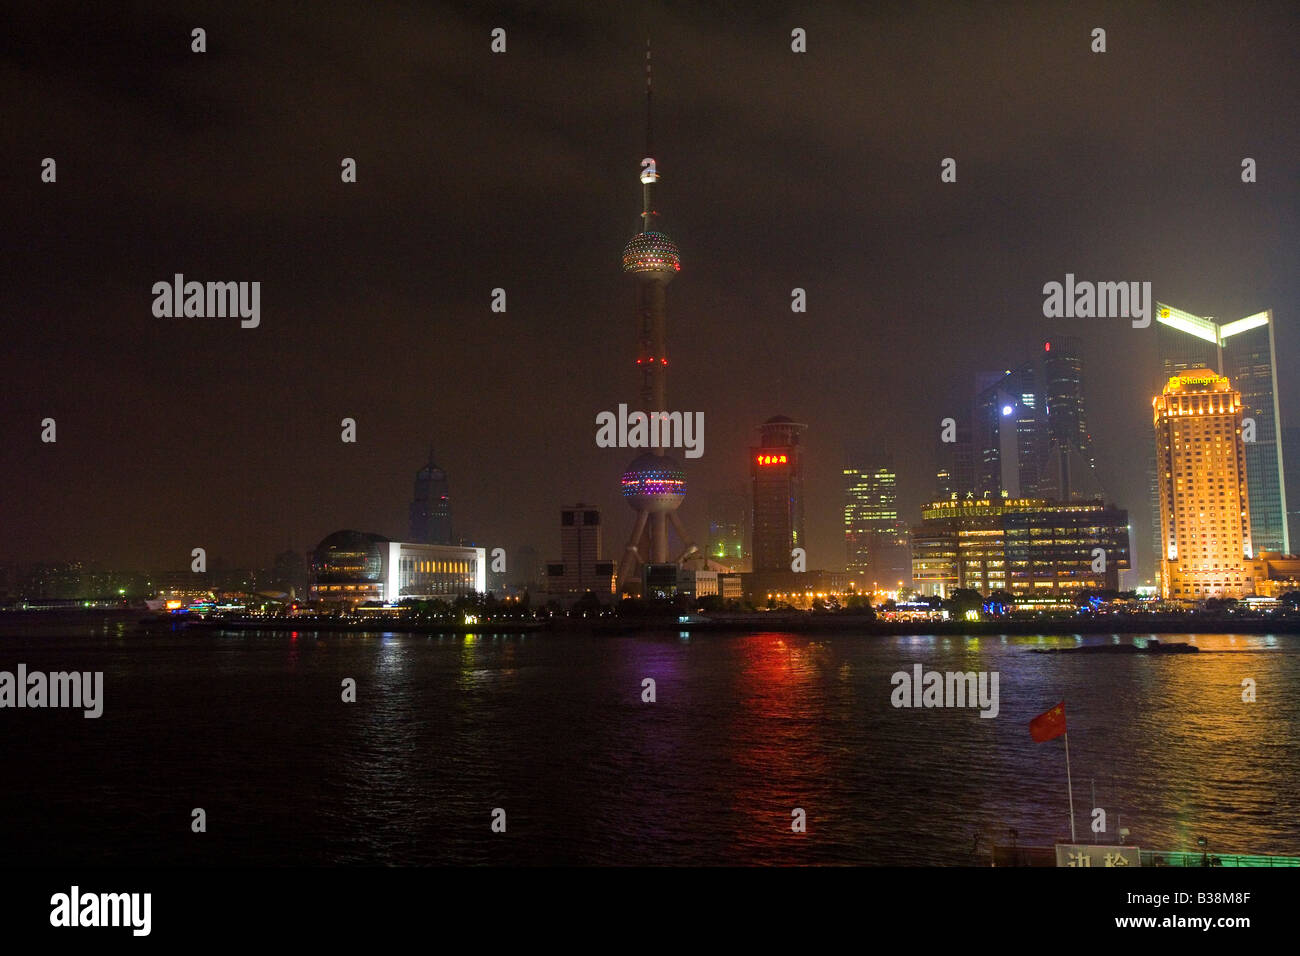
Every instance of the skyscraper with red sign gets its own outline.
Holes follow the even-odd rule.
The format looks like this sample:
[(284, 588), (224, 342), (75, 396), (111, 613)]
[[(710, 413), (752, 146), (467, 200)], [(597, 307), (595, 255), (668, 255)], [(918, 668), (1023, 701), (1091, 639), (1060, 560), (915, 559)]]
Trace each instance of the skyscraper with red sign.
[(759, 445), (750, 448), (750, 467), (752, 487), (752, 515), (753, 567), (755, 571), (790, 571), (793, 559), (793, 549), (805, 547), (804, 533), (803, 471), (800, 437), (806, 426), (784, 416), (776, 416), (761, 424)]

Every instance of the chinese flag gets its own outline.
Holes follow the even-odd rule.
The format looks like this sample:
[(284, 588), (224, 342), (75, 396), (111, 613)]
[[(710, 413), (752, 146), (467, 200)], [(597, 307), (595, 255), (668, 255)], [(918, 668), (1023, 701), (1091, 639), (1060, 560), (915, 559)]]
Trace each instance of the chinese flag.
[(1049, 741), (1065, 733), (1067, 731), (1064, 701), (1044, 713), (1034, 718), (1029, 725), (1031, 737), (1036, 742), (1044, 742)]

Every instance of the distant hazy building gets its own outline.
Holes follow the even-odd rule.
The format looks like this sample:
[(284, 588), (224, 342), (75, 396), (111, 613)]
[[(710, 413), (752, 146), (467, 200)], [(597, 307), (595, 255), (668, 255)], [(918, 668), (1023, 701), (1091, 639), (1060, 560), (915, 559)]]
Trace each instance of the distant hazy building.
[(895, 588), (912, 580), (910, 540), (906, 526), (899, 518), (897, 507), (897, 474), (890, 465), (881, 464), (873, 467), (848, 467), (843, 470), (845, 500), (843, 514), (846, 545), (846, 569), (860, 590), (867, 590), (877, 583), (883, 588)]
[(1043, 494), (1044, 470), (1047, 454), (1047, 428), (1045, 404), (1037, 365), (1031, 360), (1011, 372), (1007, 381), (1010, 391), (1012, 413), (1006, 416), (1006, 406), (999, 410), (1004, 420), (1011, 419), (1015, 437), (1015, 465), (1018, 496), (1037, 496)]
[(1119, 590), (1119, 573), (1130, 568), (1128, 513), (1099, 501), (1052, 501), (1045, 499), (1015, 499), (990, 496), (943, 500), (924, 506), (921, 524), (912, 530), (913, 585), (925, 596), (949, 596), (954, 588), (972, 589), (984, 594), (1003, 589), (1019, 597), (1073, 595), (1085, 590)]
[(753, 567), (755, 571), (790, 571), (793, 548), (805, 546), (804, 529), (803, 473), (801, 436), (806, 427), (785, 416), (775, 416), (761, 425), (759, 445), (750, 447)]
[(409, 518), (409, 533), (411, 542), (447, 545), (452, 544), (451, 512), (449, 496), (449, 486), (446, 473), (435, 464), (431, 446), (427, 463), (416, 474)]
[(974, 475), (974, 491), (977, 496), (998, 495), (1005, 489), (1010, 495), (1013, 489), (1019, 494), (1019, 481), (1016, 466), (1018, 460), (1013, 399), (1011, 392), (1010, 371), (1000, 373), (981, 373), (977, 378), (971, 418), (972, 456)]
[(1047, 440), (1037, 494), (1063, 501), (1091, 499), (1101, 494), (1102, 489), (1096, 477), (1095, 460), (1091, 435), (1088, 429), (1084, 388), (1083, 360), (1080, 339), (1072, 336), (1059, 336), (1044, 342), (1043, 356), (1044, 406)]
[(272, 583), (275, 588), (293, 597), (305, 597), (308, 591), (309, 583), (308, 568), (302, 554), (294, 550), (290, 549), (279, 553), (275, 557)]
[(546, 566), (536, 549), (528, 545), (516, 549), (506, 579), (508, 584), (515, 588), (534, 592), (542, 589), (546, 579)]
[(749, 570), (750, 556), (747, 540), (750, 507), (746, 495), (734, 493), (715, 493), (708, 498), (708, 516), (709, 532), (708, 557), (718, 563), (740, 570)]
[(559, 561), (548, 562), (546, 568), (547, 591), (559, 594), (581, 594), (591, 591), (602, 594), (611, 594), (615, 586), (615, 570), (613, 561), (603, 559), (603, 542), (600, 509), (579, 504), (561, 509), (561, 557)]
[(1291, 549), (1285, 491), (1285, 477), (1272, 314), (1270, 310), (1220, 325), (1222, 362), (1221, 371), (1241, 394), (1244, 416), (1254, 422), (1254, 441), (1244, 444), (1250, 509), (1252, 544), (1256, 551), (1288, 553)]
[(1283, 429), (1283, 452), (1288, 533), (1291, 526), (1300, 529), (1300, 427), (1293, 426)]
[(937, 500), (950, 498), (956, 495), (964, 495), (975, 490), (970, 421), (967, 413), (954, 420), (953, 441), (943, 441), (941, 437), (937, 447), (935, 496)]
[(1252, 528), (1252, 543), (1258, 551), (1290, 552), (1286, 480), (1278, 392), (1278, 381), (1272, 310), (1224, 323), (1198, 316), (1162, 303), (1156, 303), (1157, 342), (1160, 353), (1162, 382), (1184, 371), (1208, 369), (1227, 377), (1241, 397), (1244, 418), (1253, 422), (1253, 440), (1244, 443)]
[(1245, 448), (1242, 440), (1243, 398), (1227, 378), (1202, 367), (1173, 375), (1160, 395), (1153, 399), (1158, 488), (1160, 502), (1162, 559), (1161, 592), (1164, 598), (1200, 601), (1212, 597), (1242, 597), (1254, 594), (1253, 550)]
[(1083, 360), (1078, 338), (1066, 336), (1045, 341), (1039, 355), (1001, 372), (985, 372), (977, 375), (969, 414), (956, 417), (955, 441), (939, 443), (936, 473), (936, 496), (939, 500), (957, 495), (1031, 497), (1055, 500), (1092, 500), (1105, 495), (1097, 477), (1085, 406)]

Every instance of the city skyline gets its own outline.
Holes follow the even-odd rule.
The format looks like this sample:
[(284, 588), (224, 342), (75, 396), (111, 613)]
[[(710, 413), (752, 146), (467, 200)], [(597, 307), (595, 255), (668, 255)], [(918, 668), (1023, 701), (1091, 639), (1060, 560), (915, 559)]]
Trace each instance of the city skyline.
[[(617, 481), (629, 456), (595, 448), (590, 421), (627, 393), (624, 356), (635, 345), (619, 321), (631, 304), (610, 257), (634, 221), (625, 186), (643, 135), (634, 111), (645, 29), (613, 12), (542, 40), (541, 27), (519, 26), (504, 60), (491, 58), (474, 15), (452, 14), (441, 35), (403, 38), (397, 22), (380, 20), (394, 63), (443, 65), (388, 92), (396, 106), (362, 111), (389, 75), (326, 16), (307, 36), (282, 35), (285, 70), (308, 59), (311, 44), (362, 60), (360, 73), (324, 81), (311, 123), (329, 115), (334, 133), (318, 147), (292, 122), (273, 132), (235, 108), (247, 91), (227, 70), (250, 34), (215, 23), (206, 61), (158, 59), (162, 24), (126, 22), (139, 65), (123, 67), (74, 36), (66, 51), (34, 66), (47, 91), (17, 104), (8, 168), (34, 171), (13, 193), (18, 215), (34, 225), (3, 286), (22, 325), (2, 363), (15, 395), (1, 428), (22, 513), (7, 508), (0, 561), (81, 560), (116, 567), (181, 567), (197, 545), (235, 565), (262, 565), (291, 544), (302, 553), (337, 528), (369, 528), (402, 537), (413, 460), (436, 432), (441, 466), (455, 478), (457, 528), (483, 547), (552, 549), (555, 508), (578, 499), (619, 516)], [(674, 406), (704, 411), (709, 451), (689, 468), (692, 493), (680, 512), (686, 528), (704, 530), (708, 496), (743, 482), (751, 426), (777, 408), (810, 425), (805, 490), (809, 567), (843, 567), (841, 463), (863, 434), (896, 449), (900, 514), (911, 524), (933, 492), (938, 422), (960, 404), (979, 370), (1007, 367), (1057, 334), (1078, 335), (1088, 376), (1085, 397), (1098, 468), (1109, 498), (1145, 529), (1147, 420), (1156, 333), (1113, 320), (1044, 320), (1041, 286), (1066, 272), (1152, 280), (1157, 296), (1220, 315), (1274, 314), (1280, 375), (1300, 352), (1300, 285), (1287, 254), (1299, 229), (1285, 157), (1296, 154), (1292, 84), (1266, 100), (1250, 93), (1253, 80), (1215, 67), (1180, 81), (1150, 71), (1142, 50), (1173, 42), (1193, 52), (1215, 32), (1171, 18), (1114, 14), (1108, 76), (1080, 94), (1053, 78), (1050, 63), (1090, 64), (1079, 24), (1030, 14), (1013, 38), (979, 15), (957, 39), (951, 10), (917, 11), (936, 31), (900, 38), (888, 21), (844, 7), (809, 19), (810, 53), (799, 61), (778, 30), (750, 22), (728, 37), (707, 11), (666, 15), (654, 29), (664, 168), (671, 171), (674, 234), (690, 252), (691, 281), (673, 289)], [(262, 282), (261, 326), (152, 315), (150, 285), (171, 274)], [(72, 59), (88, 54), (109, 76), (90, 101), (115, 122), (90, 119), (78, 106)], [(994, 105), (988, 90), (1040, 63), (1046, 89), (1018, 87), (1004, 115), (975, 122)], [(1094, 120), (1068, 103), (1136, 88), (1148, 92)], [(1265, 15), (1241, 27), (1240, 42), (1271, 50), (1283, 33)], [(432, 143), (406, 134), (410, 112), (458, 133)], [(904, 111), (861, 91), (919, 88), (931, 91)], [(221, 149), (210, 126), (171, 105), (197, 99), (222, 118)], [(1282, 427), (1300, 420), (1295, 382), (1279, 381)], [(35, 42), (47, 21), (32, 11), (16, 19), (14, 37)], [(1177, 122), (1207, 95), (1218, 105), (1191, 130)], [(36, 161), (52, 153), (60, 162), (57, 184), (40, 183)], [(1205, 201), (1190, 209), (1176, 198), (1191, 175)], [(274, 82), (264, 92), (269, 109), (287, 110), (291, 101)], [(841, 189), (822, 189), (806, 174), (812, 158)], [(356, 155), (358, 182), (339, 183), (339, 159)], [(148, 146), (154, 125), (176, 141), (180, 153)], [(290, 157), (291, 179), (262, 176), (278, 156)], [(1239, 181), (1243, 155), (1259, 161), (1259, 182)], [(132, 81), (145, 67), (162, 82), (149, 94)], [(357, 444), (338, 441), (343, 417), (357, 421)], [(943, 157), (957, 158), (957, 183), (939, 181)], [(39, 442), (44, 418), (58, 421), (58, 443)], [(807, 291), (807, 312), (790, 311), (791, 289)], [(507, 312), (490, 311), (494, 288), (506, 289)], [(541, 231), (517, 225), (521, 201)], [(477, 197), (470, 216), (451, 198)]]
[(429, 873), (465, 866), (494, 889), (547, 868), (558, 891), (516, 895), (553, 914), (569, 879), (615, 885), (630, 868), (887, 869), (903, 918), (935, 909), (926, 880), (970, 884), (942, 928), (969, 939), (992, 912), (1023, 936), (1061, 922), (1016, 887), (1044, 886), (1051, 868), (1142, 868), (1069, 891), (1085, 935), (1174, 928), (1236, 939), (1275, 924), (1274, 873), (1300, 870), (1300, 747), (1300, 435), (1299, 4), (917, 3), (516, 3), (205, 0), (94, 6), (57, 1), (8, 9), (0, 46), (7, 124), (0, 151), (7, 219), (0, 524), (0, 716), (9, 723), (0, 806), (7, 863), (25, 878), (3, 910), (20, 937), (210, 939), (213, 925), (333, 942), (424, 926)]

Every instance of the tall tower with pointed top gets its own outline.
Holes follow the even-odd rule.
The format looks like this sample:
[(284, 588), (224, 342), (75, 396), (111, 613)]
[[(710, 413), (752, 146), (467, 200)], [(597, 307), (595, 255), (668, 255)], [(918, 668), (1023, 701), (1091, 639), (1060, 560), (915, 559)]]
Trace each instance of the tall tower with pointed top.
[(431, 443), (427, 464), (416, 473), (414, 484), (414, 491), (409, 513), (409, 541), (416, 543), (452, 545), (449, 488), (446, 472), (435, 464), (433, 447)]
[[(623, 255), (623, 272), (635, 280), (638, 345), (636, 362), (640, 379), (640, 410), (649, 416), (667, 414), (666, 383), (668, 360), (666, 353), (666, 287), (680, 269), (679, 248), (659, 225), (654, 192), (660, 176), (653, 154), (652, 125), (652, 71), (650, 43), (646, 43), (646, 153), (640, 164), (643, 206), (640, 231), (627, 243)], [(618, 574), (619, 588), (624, 589), (635, 580), (636, 573), (648, 563), (667, 564), (670, 560), (669, 523), (677, 531), (683, 549), (675, 561), (679, 563), (696, 552), (675, 512), (685, 498), (685, 474), (680, 464), (657, 447), (634, 460), (622, 476), (622, 494), (638, 515)]]
[(637, 287), (638, 343), (637, 363), (641, 376), (641, 401), (644, 411), (666, 410), (665, 394), (667, 365), (666, 346), (666, 286), (680, 270), (679, 251), (675, 243), (660, 227), (654, 201), (655, 187), (659, 179), (657, 164), (653, 156), (652, 127), (652, 80), (650, 47), (647, 41), (646, 62), (646, 156), (641, 160), (640, 181), (642, 185), (643, 204), (641, 231), (628, 242), (623, 252), (623, 272), (635, 278)]

